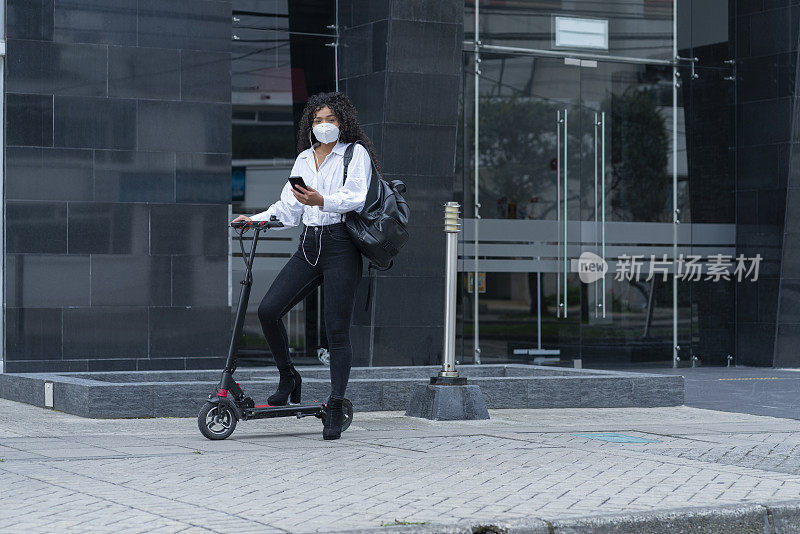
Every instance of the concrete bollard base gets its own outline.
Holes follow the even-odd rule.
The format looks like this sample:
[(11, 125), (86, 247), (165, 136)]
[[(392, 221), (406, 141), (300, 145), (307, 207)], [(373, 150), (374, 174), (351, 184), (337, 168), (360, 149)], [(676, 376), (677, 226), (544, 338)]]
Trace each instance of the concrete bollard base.
[(479, 385), (442, 385), (418, 384), (411, 395), (408, 409), (404, 415), (435, 420), (464, 420), (489, 419), (487, 407)]

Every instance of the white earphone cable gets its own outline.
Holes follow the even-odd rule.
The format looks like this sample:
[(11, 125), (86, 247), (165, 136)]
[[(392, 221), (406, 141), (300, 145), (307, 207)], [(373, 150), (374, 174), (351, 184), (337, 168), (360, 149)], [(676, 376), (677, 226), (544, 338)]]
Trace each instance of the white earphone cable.
[[(321, 255), (322, 241), (322, 236), (318, 234), (319, 245), (318, 256), (313, 264), (309, 261), (306, 255), (304, 245), (305, 235), (308, 225), (304, 227), (302, 248), (304, 257), (309, 265), (316, 266), (318, 262)], [(320, 227), (324, 232), (324, 226)]]

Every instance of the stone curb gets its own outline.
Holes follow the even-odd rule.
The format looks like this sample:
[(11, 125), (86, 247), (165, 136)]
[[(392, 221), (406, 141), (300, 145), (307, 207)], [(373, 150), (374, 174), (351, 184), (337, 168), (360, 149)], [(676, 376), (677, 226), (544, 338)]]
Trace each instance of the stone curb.
[(622, 514), (614, 514), (550, 520), (535, 517), (520, 519), (489, 521), (465, 520), (453, 524), (431, 523), (419, 525), (394, 526), (328, 531), (334, 534), (565, 534), (589, 533), (594, 534), (678, 534), (791, 534), (800, 532), (800, 500), (767, 504), (747, 503), (725, 506), (671, 509), (658, 511)]
[[(44, 383), (53, 382), (53, 409), (89, 418), (170, 417), (195, 417), (219, 380), (219, 371), (153, 371), (129, 372), (0, 374), (0, 398), (44, 407)], [(488, 409), (517, 408), (608, 408), (678, 406), (684, 403), (684, 377), (677, 375), (663, 375), (629, 372), (545, 367), (521, 364), (460, 365), (459, 370), (471, 386), (479, 386)], [(438, 372), (440, 366), (352, 368), (347, 393), (357, 411), (407, 411), (414, 390)], [(251, 368), (239, 371), (236, 378), (257, 401), (273, 391), (278, 378), (276, 369)], [(330, 391), (329, 367), (316, 366), (303, 370), (303, 400), (324, 402)]]

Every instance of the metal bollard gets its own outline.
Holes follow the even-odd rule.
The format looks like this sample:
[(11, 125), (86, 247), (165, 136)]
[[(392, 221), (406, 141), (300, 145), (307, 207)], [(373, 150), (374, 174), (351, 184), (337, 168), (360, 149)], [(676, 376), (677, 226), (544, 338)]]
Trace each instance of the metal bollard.
[(457, 257), (458, 234), (460, 226), (459, 219), (459, 210), (460, 206), (458, 202), (451, 201), (444, 204), (444, 229), (446, 236), (445, 300), (443, 356), (442, 369), (438, 372), (438, 377), (448, 379), (459, 378), (455, 366), (455, 332)]

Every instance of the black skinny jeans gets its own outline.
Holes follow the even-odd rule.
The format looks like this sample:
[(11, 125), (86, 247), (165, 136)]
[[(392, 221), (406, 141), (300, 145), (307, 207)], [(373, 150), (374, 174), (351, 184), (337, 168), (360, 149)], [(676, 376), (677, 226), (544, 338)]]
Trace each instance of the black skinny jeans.
[[(262, 329), (278, 367), (288, 367), (291, 363), (288, 344), (288, 336), (282, 320), (283, 316), (319, 286), (323, 284), (325, 298), (324, 317), (330, 353), (331, 398), (343, 400), (352, 364), (352, 350), (350, 333), (356, 290), (363, 268), (361, 254), (355, 246), (342, 222), (323, 226), (309, 226), (305, 228), (305, 245), (301, 234), (299, 247), (279, 273), (259, 305), (258, 314)], [(322, 249), (317, 262), (320, 240)]]

